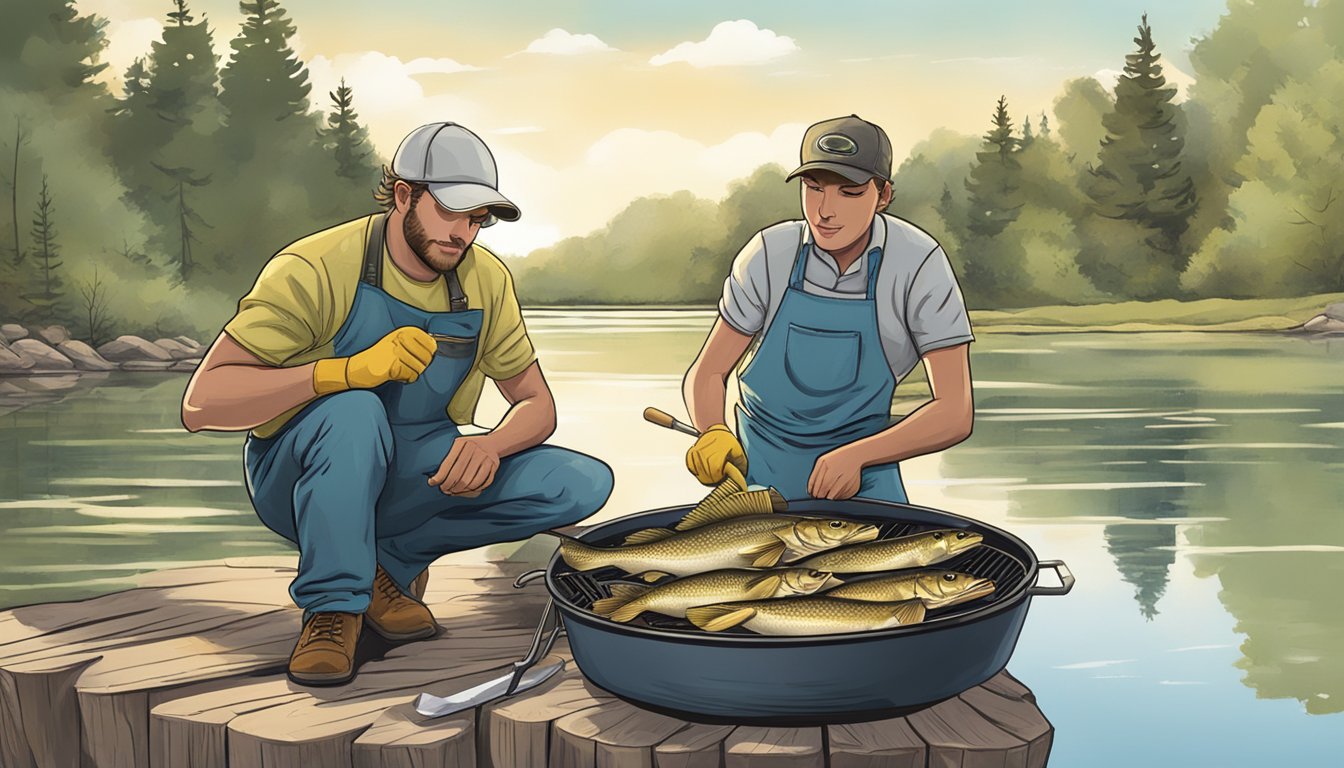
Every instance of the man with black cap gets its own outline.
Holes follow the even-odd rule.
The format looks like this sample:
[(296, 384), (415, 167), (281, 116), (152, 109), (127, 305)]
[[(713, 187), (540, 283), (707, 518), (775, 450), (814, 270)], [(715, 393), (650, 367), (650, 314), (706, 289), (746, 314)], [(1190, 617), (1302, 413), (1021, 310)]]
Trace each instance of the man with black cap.
[[(807, 130), (801, 148), (801, 164), (787, 179), (800, 178), (803, 220), (782, 222), (757, 233), (736, 257), (719, 305), (720, 315), (685, 379), (683, 390), (690, 417), (702, 435), (687, 453), (687, 468), (704, 484), (715, 484), (743, 470), (750, 485), (774, 486), (789, 499), (864, 497), (906, 503), (898, 461), (951, 447), (971, 434), (973, 414), (967, 345), (973, 338), (963, 300), (945, 252), (932, 237), (908, 222), (882, 212), (891, 200), (892, 147), (884, 131), (873, 123), (851, 116), (818, 122)], [(922, 359), (934, 398), (894, 425), (889, 414), (894, 388)], [(753, 341), (759, 345), (740, 376), (741, 403), (736, 410), (737, 436), (725, 423), (726, 380)]]
[[(317, 232), (284, 248), (268, 262), (192, 378), (185, 393), (181, 419), (189, 430), (251, 431), (245, 443), (245, 471), (252, 503), (264, 524), (299, 546), (299, 564), (289, 592), (304, 614), (303, 629), (289, 662), (289, 677), (303, 684), (340, 684), (353, 677), (356, 641), (364, 624), (389, 640), (433, 637), (438, 625), (423, 601), (429, 564), (442, 554), (496, 542), (521, 540), (543, 530), (576, 522), (599, 510), (613, 488), (610, 468), (594, 458), (541, 443), (555, 430), (555, 405), (525, 328), (510, 274), (501, 261), (475, 240), (480, 228), (520, 218), (519, 209), (498, 190), (495, 160), (481, 138), (458, 124), (436, 123), (419, 127), (403, 140), (374, 197), (385, 211)], [(464, 436), (458, 426), (471, 423), (485, 378), (491, 378), (512, 407), (493, 431)]]

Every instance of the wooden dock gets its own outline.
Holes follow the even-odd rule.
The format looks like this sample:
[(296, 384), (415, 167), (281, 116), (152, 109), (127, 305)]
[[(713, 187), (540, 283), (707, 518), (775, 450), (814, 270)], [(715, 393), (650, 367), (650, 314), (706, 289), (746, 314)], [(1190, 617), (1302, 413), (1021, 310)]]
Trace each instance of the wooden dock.
[(391, 646), (367, 631), (361, 639), (359, 674), (351, 683), (335, 688), (303, 688), (282, 674), (299, 629), (300, 615), (285, 591), (294, 574), (293, 560), (255, 558), (144, 575), (139, 588), (84, 601), (31, 606), (0, 612), (0, 768), (91, 766), (99, 768), (274, 768), (283, 766), (390, 767), (699, 767), (829, 766), (833, 768), (1045, 766), (1054, 733), (1029, 690), (1006, 673), (953, 699), (902, 718), (840, 726), (796, 728), (697, 724), (645, 711), (585, 681), (561, 639), (553, 654), (568, 661), (565, 671), (533, 690), (459, 715), (426, 720), (410, 704), (421, 691), (444, 696), (504, 674), (528, 648), (547, 595), (540, 582), (517, 591), (511, 581), (527, 567), (516, 562), (441, 562), (433, 567), (426, 599), (445, 631), (430, 640)]

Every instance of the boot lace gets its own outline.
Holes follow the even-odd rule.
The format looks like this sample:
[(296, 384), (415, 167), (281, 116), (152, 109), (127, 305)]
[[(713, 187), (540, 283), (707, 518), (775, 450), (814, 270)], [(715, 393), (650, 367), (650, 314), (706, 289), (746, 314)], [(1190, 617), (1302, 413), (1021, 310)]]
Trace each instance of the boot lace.
[(339, 614), (327, 612), (315, 614), (310, 622), (308, 636), (304, 642), (305, 646), (321, 640), (326, 640), (340, 643), (344, 625)]
[(380, 571), (376, 577), (374, 586), (382, 595), (390, 601), (398, 599), (404, 594), (385, 571)]

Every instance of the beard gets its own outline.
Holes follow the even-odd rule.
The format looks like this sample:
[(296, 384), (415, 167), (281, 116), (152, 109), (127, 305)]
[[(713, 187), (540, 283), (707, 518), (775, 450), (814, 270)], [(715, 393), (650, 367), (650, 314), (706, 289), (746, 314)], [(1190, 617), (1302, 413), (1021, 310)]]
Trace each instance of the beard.
[[(419, 216), (417, 203), (403, 219), (403, 234), (407, 243), (420, 260), (433, 269), (441, 273), (446, 273), (456, 268), (461, 261), (469, 244), (460, 238), (453, 236), (450, 241), (443, 241), (430, 239)], [(459, 253), (452, 255), (442, 254), (431, 247), (435, 245), (453, 246), (460, 249)]]

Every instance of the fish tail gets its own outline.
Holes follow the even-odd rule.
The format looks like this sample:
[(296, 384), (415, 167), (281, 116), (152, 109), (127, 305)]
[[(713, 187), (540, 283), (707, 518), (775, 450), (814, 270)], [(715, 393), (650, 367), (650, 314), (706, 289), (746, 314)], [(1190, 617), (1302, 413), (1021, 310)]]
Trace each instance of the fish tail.
[(614, 621), (623, 623), (631, 621), (644, 611), (644, 606), (637, 600), (653, 588), (649, 586), (617, 583), (610, 585), (612, 597), (597, 600), (593, 605), (593, 611)]

